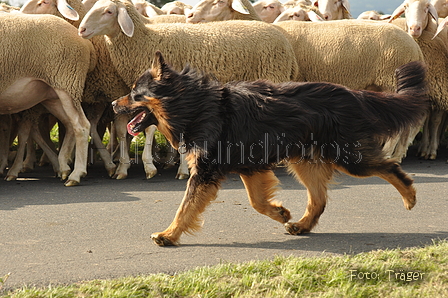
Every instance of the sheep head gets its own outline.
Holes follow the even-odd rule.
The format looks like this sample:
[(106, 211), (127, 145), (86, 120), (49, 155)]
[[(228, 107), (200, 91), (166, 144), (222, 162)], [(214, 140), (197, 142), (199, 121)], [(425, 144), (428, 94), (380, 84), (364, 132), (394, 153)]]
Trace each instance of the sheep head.
[(20, 10), (22, 13), (31, 14), (50, 14), (58, 16), (67, 18), (69, 20), (75, 21), (79, 20), (79, 15), (77, 11), (72, 7), (68, 4), (66, 0), (30, 0), (24, 4)]
[(119, 1), (103, 0), (98, 0), (89, 11), (84, 18), (79, 27), (78, 34), (84, 38), (89, 39), (97, 35), (106, 35), (112, 38), (118, 36), (122, 31), (126, 36), (132, 37), (134, 32), (134, 24), (127, 11), (127, 8), (123, 2)]
[(314, 3), (315, 6), (318, 7), (319, 11), (323, 16), (325, 20), (338, 20), (350, 17), (350, 5), (348, 0), (316, 0)]
[(198, 3), (191, 9), (187, 15), (187, 23), (198, 23), (203, 22), (222, 21), (235, 19), (235, 13), (244, 14), (250, 14), (250, 13), (246, 5), (245, 6), (241, 0), (203, 0)]
[(405, 13), (406, 17), (406, 32), (414, 38), (419, 38), (424, 30), (426, 29), (432, 17), (438, 24), (438, 15), (436, 10), (434, 6), (427, 0), (405, 0), (393, 13), (391, 18), (389, 22), (390, 22), (396, 19), (404, 13)]

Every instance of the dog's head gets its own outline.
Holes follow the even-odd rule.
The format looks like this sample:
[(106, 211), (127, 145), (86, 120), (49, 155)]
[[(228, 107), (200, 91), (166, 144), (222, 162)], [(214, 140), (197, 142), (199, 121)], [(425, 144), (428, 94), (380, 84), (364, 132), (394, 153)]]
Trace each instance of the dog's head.
[(129, 134), (136, 136), (139, 133), (151, 125), (157, 125), (159, 130), (168, 138), (167, 133), (169, 133), (168, 117), (162, 102), (163, 92), (160, 92), (160, 89), (167, 89), (169, 86), (167, 80), (176, 73), (166, 64), (161, 52), (157, 51), (151, 68), (143, 73), (136, 81), (130, 93), (111, 103), (116, 114), (135, 114), (134, 118), (129, 122), (127, 126)]

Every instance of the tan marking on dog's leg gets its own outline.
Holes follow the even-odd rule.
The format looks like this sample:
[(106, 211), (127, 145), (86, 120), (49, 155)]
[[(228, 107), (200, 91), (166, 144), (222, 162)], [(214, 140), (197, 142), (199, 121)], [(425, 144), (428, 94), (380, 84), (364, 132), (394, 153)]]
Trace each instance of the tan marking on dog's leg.
[(278, 179), (272, 171), (265, 171), (261, 172), (257, 172), (249, 176), (245, 175), (240, 175), (241, 178), (245, 186), (251, 206), (260, 213), (268, 216), (273, 219), (282, 223), (285, 223), (289, 221), (291, 217), (288, 209), (284, 208), (280, 202), (273, 199), (279, 183)]
[(308, 198), (308, 203), (303, 217), (297, 223), (286, 223), (285, 228), (289, 233), (294, 235), (309, 232), (318, 222), (320, 216), (324, 211), (327, 200), (327, 193), (328, 185), (332, 179), (334, 169), (332, 164), (316, 163), (310, 163), (306, 161), (295, 163), (292, 160), (288, 167), (289, 171), (295, 174), (295, 177), (307, 188)]
[(215, 199), (220, 186), (219, 182), (207, 184), (201, 183), (199, 175), (193, 174), (189, 179), (183, 200), (177, 211), (176, 215), (173, 221), (167, 229), (160, 233), (155, 233), (151, 235), (152, 240), (159, 246), (168, 246), (177, 245), (180, 237), (182, 233), (193, 233), (201, 228), (202, 224), (200, 216), (201, 214), (210, 203), (211, 201)]
[[(402, 169), (398, 162), (392, 159), (386, 160), (381, 163), (375, 168), (370, 171), (368, 176), (377, 176), (385, 180), (394, 186), (399, 192), (402, 196), (403, 202), (406, 209), (411, 210), (416, 203), (416, 191), (412, 184), (413, 184), (413, 179), (406, 173)], [(338, 167), (338, 171), (339, 170), (352, 176), (347, 170), (341, 167)]]

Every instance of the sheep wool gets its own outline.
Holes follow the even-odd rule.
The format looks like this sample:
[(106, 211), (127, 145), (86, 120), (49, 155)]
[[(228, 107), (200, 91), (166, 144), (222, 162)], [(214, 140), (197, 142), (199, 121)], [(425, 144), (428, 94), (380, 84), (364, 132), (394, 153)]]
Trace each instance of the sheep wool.
[(78, 36), (76, 28), (59, 18), (51, 15), (4, 14), (0, 19), (1, 44), (0, 49), (0, 64), (3, 68), (0, 72), (0, 93), (18, 79), (24, 77), (36, 77), (42, 79), (55, 88), (65, 90), (72, 98), (79, 106), (82, 96), (87, 72), (92, 70), (96, 64), (96, 57), (94, 49), (90, 42), (82, 39)]
[(113, 62), (121, 76), (129, 86), (147, 69), (151, 66), (154, 54), (158, 49), (163, 53), (169, 63), (178, 70), (182, 70), (184, 66), (188, 63), (194, 67), (214, 74), (220, 81), (268, 79), (277, 82), (291, 81), (295, 78), (298, 70), (292, 46), (281, 32), (271, 25), (263, 22), (241, 21), (228, 21), (223, 27), (222, 23), (186, 24), (159, 24), (145, 25), (131, 2), (127, 1), (111, 0), (120, 7), (124, 5), (135, 26), (134, 34), (131, 38), (122, 33), (113, 38), (106, 36), (107, 45)]
[[(416, 41), (420, 47), (424, 56), (428, 69), (427, 78), (429, 86), (428, 94), (434, 109), (448, 111), (448, 98), (447, 94), (448, 90), (448, 53), (446, 49), (446, 43), (442, 38), (438, 36), (433, 39), (436, 28), (435, 27), (428, 30), (423, 30), (421, 36)], [(404, 18), (400, 18), (391, 23), (401, 28), (405, 29), (406, 25), (406, 21)]]
[(412, 61), (424, 61), (424, 57), (418, 45), (407, 33), (393, 25), (373, 21), (339, 20), (338, 21), (316, 22), (304, 22), (290, 21), (280, 22), (275, 25), (285, 30), (294, 48), (299, 68), (298, 81), (323, 81), (341, 84), (353, 89), (367, 89), (379, 91), (394, 91), (394, 73), (396, 68)]

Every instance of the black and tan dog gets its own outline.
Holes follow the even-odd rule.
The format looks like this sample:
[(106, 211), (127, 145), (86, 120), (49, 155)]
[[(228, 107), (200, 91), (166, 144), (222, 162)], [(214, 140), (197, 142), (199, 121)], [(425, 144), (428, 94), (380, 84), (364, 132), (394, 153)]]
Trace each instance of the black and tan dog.
[[(182, 72), (174, 71), (164, 60), (161, 53), (157, 52), (152, 68), (144, 73), (136, 82), (130, 94), (114, 102), (113, 106), (117, 113), (139, 113), (128, 125), (130, 132), (139, 132), (154, 123), (176, 149), (186, 150), (191, 173), (183, 200), (171, 225), (164, 232), (152, 234), (152, 239), (159, 245), (176, 245), (182, 233), (194, 232), (200, 228), (200, 216), (208, 204), (216, 197), (221, 182), (228, 173), (239, 173), (244, 184), (251, 204), (257, 211), (283, 223), (290, 234), (309, 232), (316, 224), (325, 207), (327, 199), (327, 188), (336, 170), (357, 177), (378, 176), (392, 184), (401, 194), (406, 208), (410, 209), (416, 204), (416, 191), (412, 185), (413, 181), (395, 160), (385, 158), (381, 148), (384, 142), (407, 127), (420, 123), (428, 108), (425, 87), (425, 68), (420, 62), (413, 62), (396, 69), (397, 92), (392, 94), (366, 91), (354, 91), (339, 85), (324, 83), (301, 83), (293, 82), (277, 84), (262, 80), (251, 82), (237, 82), (221, 84), (209, 75), (203, 74), (187, 66)], [(273, 198), (279, 181), (272, 170), (280, 161), (287, 163), (288, 170), (308, 189), (308, 205), (302, 218), (296, 223), (289, 222), (291, 213)]]

